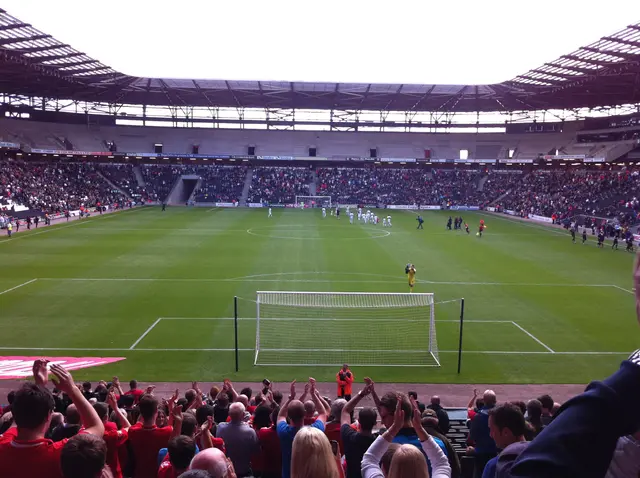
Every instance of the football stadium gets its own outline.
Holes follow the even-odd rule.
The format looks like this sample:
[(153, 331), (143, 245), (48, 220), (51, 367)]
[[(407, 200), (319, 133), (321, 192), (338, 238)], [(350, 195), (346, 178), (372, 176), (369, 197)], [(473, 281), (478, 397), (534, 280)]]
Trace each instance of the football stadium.
[[(0, 7), (0, 347), (0, 476), (231, 477), (306, 477), (295, 457), (330, 454), (330, 470), (309, 462), (308, 477), (415, 476), (638, 476), (638, 359), (628, 358), (638, 346), (638, 315), (634, 266), (640, 241), (640, 22), (612, 32), (595, 32), (593, 42), (497, 84), (370, 83), (140, 77), (112, 67)], [(404, 452), (396, 451), (386, 468), (377, 454), (391, 441), (423, 451), (411, 472), (400, 470)], [(321, 435), (314, 446), (294, 438), (298, 430)], [(46, 457), (27, 445), (36, 439), (50, 447)], [(625, 415), (624, 424), (610, 425), (609, 409)], [(559, 445), (572, 439), (579, 451)]]

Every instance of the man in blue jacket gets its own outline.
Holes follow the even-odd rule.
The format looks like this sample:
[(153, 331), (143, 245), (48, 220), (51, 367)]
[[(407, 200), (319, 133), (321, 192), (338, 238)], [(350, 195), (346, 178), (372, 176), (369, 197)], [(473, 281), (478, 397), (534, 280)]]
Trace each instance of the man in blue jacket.
[(497, 455), (497, 449), (496, 444), (491, 435), (489, 424), (489, 411), (495, 407), (496, 403), (496, 394), (491, 390), (486, 390), (483, 395), (484, 405), (472, 420), (470, 428), (470, 438), (475, 444), (475, 455), (474, 478), (481, 478), (486, 463)]

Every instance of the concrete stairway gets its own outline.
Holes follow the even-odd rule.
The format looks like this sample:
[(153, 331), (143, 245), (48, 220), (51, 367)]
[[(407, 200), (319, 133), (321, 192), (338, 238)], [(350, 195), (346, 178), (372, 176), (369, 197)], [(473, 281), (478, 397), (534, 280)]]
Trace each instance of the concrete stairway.
[(239, 206), (246, 206), (249, 192), (251, 187), (253, 172), (253, 168), (248, 168), (242, 193), (239, 203)]

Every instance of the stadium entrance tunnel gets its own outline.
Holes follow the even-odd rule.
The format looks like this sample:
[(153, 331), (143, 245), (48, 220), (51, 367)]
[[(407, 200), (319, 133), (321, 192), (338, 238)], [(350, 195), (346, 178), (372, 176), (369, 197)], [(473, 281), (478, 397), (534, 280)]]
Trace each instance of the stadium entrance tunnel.
[(201, 181), (200, 177), (196, 175), (182, 175), (176, 182), (172, 190), (167, 199), (167, 203), (173, 205), (185, 205), (190, 201)]

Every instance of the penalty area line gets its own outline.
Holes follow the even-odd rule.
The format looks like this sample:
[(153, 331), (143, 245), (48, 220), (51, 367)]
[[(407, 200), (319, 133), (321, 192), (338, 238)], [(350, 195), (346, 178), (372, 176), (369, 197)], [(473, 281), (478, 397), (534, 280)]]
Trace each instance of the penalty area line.
[(35, 279), (33, 279), (18, 285), (9, 289), (0, 292), (0, 295), (2, 295), (10, 292), (17, 289), (25, 286), (34, 282), (38, 280), (36, 277)]
[(162, 319), (163, 318), (158, 318), (130, 347), (129, 350), (133, 350), (144, 338)]
[(517, 323), (513, 321), (511, 323), (539, 344), (544, 347), (547, 351), (551, 353), (555, 353), (555, 351), (549, 347), (544, 343)]
[(635, 294), (635, 290), (631, 290), (621, 287), (617, 285), (612, 284), (611, 287), (615, 288), (627, 293), (631, 294)]

